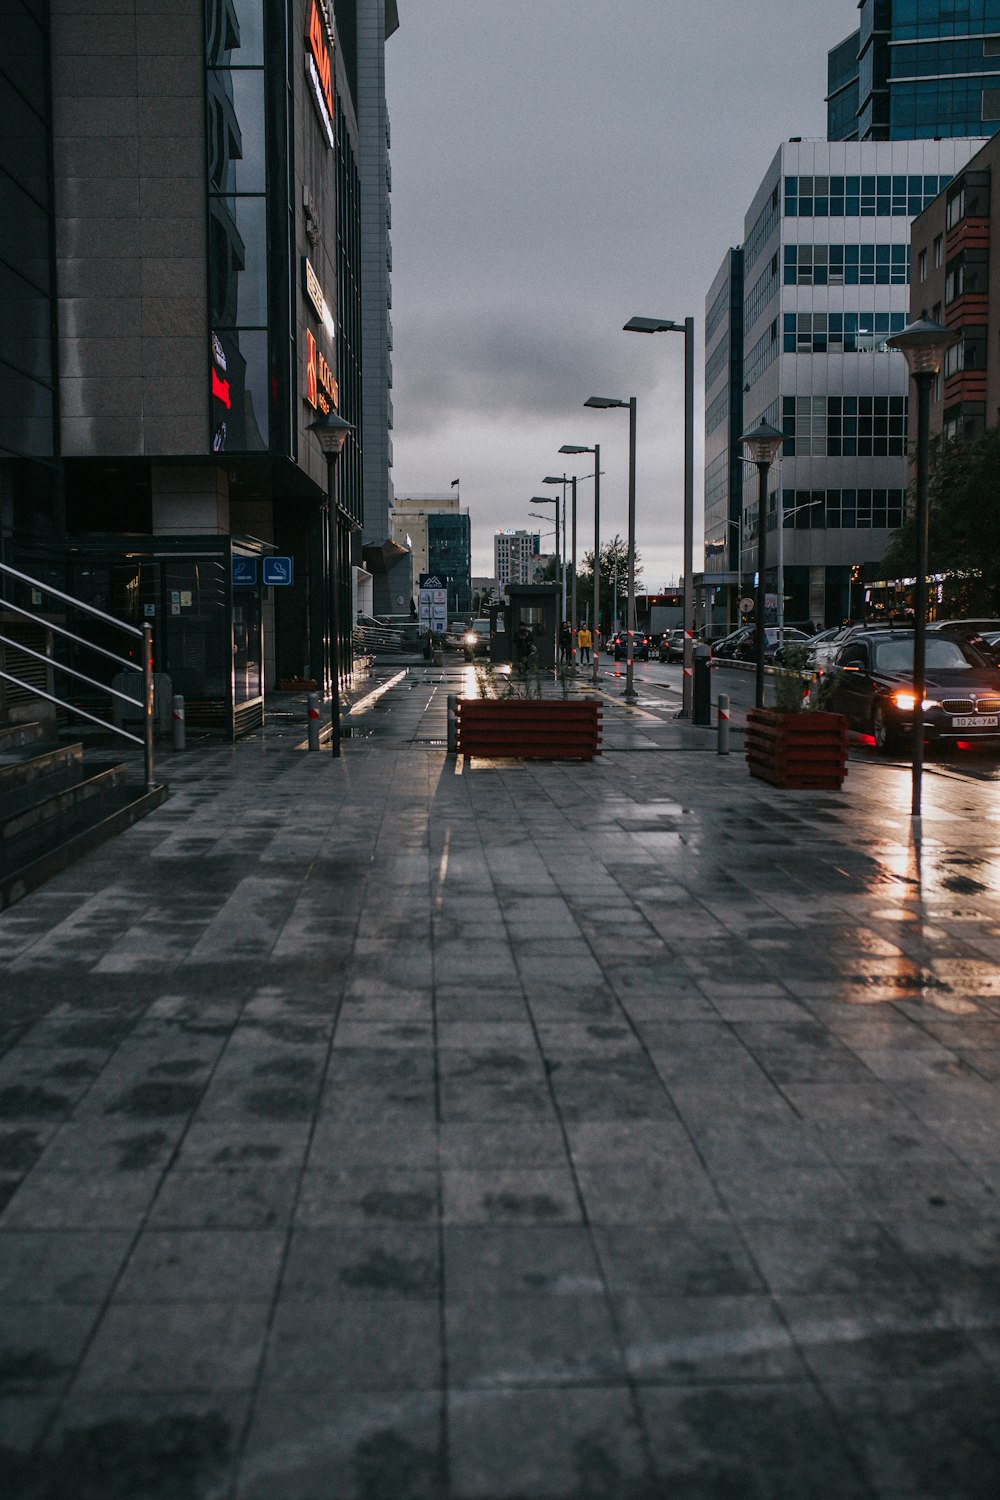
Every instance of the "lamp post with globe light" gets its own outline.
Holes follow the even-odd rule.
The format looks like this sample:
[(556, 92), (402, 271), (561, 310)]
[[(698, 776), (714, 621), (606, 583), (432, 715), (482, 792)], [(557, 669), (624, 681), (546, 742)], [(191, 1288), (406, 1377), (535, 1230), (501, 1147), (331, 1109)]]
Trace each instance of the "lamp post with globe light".
[(914, 720), (912, 737), (911, 818), (921, 818), (923, 754), (923, 706), (926, 684), (926, 633), (929, 509), (928, 505), (930, 400), (932, 387), (941, 367), (945, 351), (960, 338), (954, 331), (928, 318), (925, 310), (919, 318), (886, 340), (886, 347), (900, 351), (906, 359), (918, 396), (915, 488), (917, 545), (913, 661)]
[(329, 640), (331, 687), (331, 749), (334, 759), (341, 755), (340, 690), (340, 614), (339, 569), (340, 558), (338, 512), (337, 464), (348, 436), (355, 428), (332, 410), (308, 424), (308, 430), (314, 433), (325, 455), (327, 464), (327, 495), (329, 554)]
[(766, 595), (767, 541), (767, 474), (776, 455), (783, 442), (783, 433), (762, 420), (755, 427), (743, 433), (741, 439), (749, 451), (750, 458), (758, 470), (758, 527), (755, 662), (755, 707), (764, 707), (765, 625), (764, 619)]

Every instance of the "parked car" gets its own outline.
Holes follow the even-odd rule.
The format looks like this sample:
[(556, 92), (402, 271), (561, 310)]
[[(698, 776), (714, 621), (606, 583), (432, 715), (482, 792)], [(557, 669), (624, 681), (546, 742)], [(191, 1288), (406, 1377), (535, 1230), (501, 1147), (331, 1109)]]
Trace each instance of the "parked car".
[[(648, 636), (640, 631), (632, 632), (633, 651), (633, 660), (649, 661), (649, 643)], [(619, 631), (612, 639), (610, 644), (615, 661), (626, 659), (628, 654), (628, 631)]]
[[(712, 644), (712, 655), (714, 659), (748, 661), (756, 661), (756, 626), (744, 627), (719, 641)], [(773, 661), (780, 644), (780, 635), (777, 627), (765, 627), (764, 657), (767, 662)], [(812, 638), (791, 627), (784, 627), (783, 634), (785, 643), (796, 642), (807, 645)]]
[[(914, 728), (916, 703), (913, 692), (913, 635), (910, 631), (870, 630), (857, 632), (840, 648), (828, 680), (824, 706), (844, 714), (851, 728), (871, 736), (877, 750), (889, 749)], [(934, 742), (1000, 738), (1000, 671), (986, 664), (982, 656), (960, 637), (928, 632), (926, 639), (925, 690), (922, 716), (925, 738)]]
[(663, 634), (660, 640), (658, 650), (658, 659), (662, 662), (674, 662), (683, 660), (685, 632), (682, 628), (675, 628)]
[(965, 640), (984, 655), (989, 662), (994, 665), (1000, 664), (1000, 657), (995, 644), (989, 640), (989, 636), (1000, 632), (1000, 620), (978, 619), (956, 619), (958, 620), (937, 621), (928, 627), (928, 635), (940, 633), (957, 636)]
[(840, 648), (855, 629), (852, 623), (829, 628), (817, 633), (810, 638), (808, 649), (807, 670), (822, 672), (829, 667)]

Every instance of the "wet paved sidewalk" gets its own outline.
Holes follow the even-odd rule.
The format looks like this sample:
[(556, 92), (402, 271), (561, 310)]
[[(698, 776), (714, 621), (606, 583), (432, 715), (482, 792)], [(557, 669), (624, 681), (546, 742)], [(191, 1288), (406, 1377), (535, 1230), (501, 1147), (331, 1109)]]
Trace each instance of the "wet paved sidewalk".
[(592, 765), (455, 763), (442, 753), (444, 695), (456, 676), (417, 670), (380, 700), (340, 762), (295, 751), (293, 722), (239, 745), (166, 761), (173, 796), (158, 812), (0, 917), (0, 1166), (5, 1207), (0, 1219), (0, 1491), (15, 1500), (543, 1500), (995, 1500), (1000, 1490), (1000, 818), (994, 788), (928, 775), (922, 848), (908, 833), (908, 780), (897, 767), (854, 761), (844, 794), (782, 793), (749, 780), (740, 754), (721, 759), (699, 732), (608, 703), (607, 753)]

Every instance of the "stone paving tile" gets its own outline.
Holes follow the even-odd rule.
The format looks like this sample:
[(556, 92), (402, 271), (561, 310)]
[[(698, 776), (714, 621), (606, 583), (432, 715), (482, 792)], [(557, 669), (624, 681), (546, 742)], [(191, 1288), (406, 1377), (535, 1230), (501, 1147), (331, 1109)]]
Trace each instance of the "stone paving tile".
[(571, 1500), (583, 1496), (635, 1496), (637, 1500), (652, 1500), (656, 1492), (649, 1488), (649, 1470), (641, 1429), (626, 1389), (596, 1384), (583, 1388), (545, 1388), (502, 1390), (450, 1389), (448, 1404), (448, 1420), (451, 1491), (454, 1500), (505, 1500), (512, 1496), (530, 1496), (534, 1500)]
[(268, 1301), (242, 1302), (226, 1300), (222, 1302), (174, 1301), (159, 1303), (116, 1303), (107, 1309), (83, 1360), (74, 1385), (74, 1391), (184, 1391), (222, 1392), (252, 1389), (256, 1379), (267, 1330), (269, 1306)]
[(275, 1309), (262, 1377), (263, 1392), (398, 1391), (427, 1391), (441, 1383), (440, 1316), (436, 1300), (421, 1298), (347, 1298), (340, 1296), (307, 1301), (282, 1300)]
[(768, 1500), (798, 1500), (813, 1489), (821, 1473), (821, 1493), (830, 1500), (869, 1500), (870, 1490), (849, 1447), (820, 1394), (808, 1383), (759, 1385), (707, 1384), (692, 1388), (640, 1387), (639, 1400), (662, 1493), (678, 1500), (726, 1500), (730, 1497), (766, 1496)]
[(234, 1495), (236, 1500), (368, 1500), (383, 1496), (399, 1500), (440, 1500), (446, 1493), (441, 1392), (433, 1390), (341, 1391), (332, 1388), (321, 1393), (264, 1390), (256, 1401)]

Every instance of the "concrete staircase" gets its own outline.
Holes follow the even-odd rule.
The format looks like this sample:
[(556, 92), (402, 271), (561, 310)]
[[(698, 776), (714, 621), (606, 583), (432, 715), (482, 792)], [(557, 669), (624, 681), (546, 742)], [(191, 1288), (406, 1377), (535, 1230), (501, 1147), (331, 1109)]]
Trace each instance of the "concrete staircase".
[(159, 806), (167, 797), (167, 786), (159, 786), (148, 792), (127, 782), (125, 763), (104, 761), (85, 764), (81, 743), (45, 743), (43, 728), (39, 723), (0, 724), (0, 912), (88, 852)]

